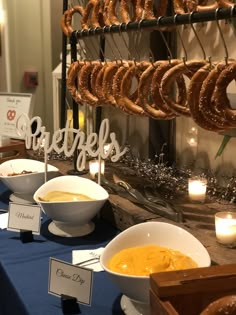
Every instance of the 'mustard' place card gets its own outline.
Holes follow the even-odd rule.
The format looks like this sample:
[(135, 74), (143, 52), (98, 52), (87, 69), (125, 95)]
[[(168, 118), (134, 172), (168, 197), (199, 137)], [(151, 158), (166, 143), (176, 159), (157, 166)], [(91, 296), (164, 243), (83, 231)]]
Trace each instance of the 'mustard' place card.
[(91, 303), (91, 297), (93, 277), (93, 271), (91, 270), (58, 260), (54, 258), (50, 258), (49, 273), (49, 282), (48, 291), (49, 293), (57, 296), (66, 295), (71, 297), (76, 298), (79, 303), (90, 305)]
[(10, 203), (9, 206), (8, 226), (7, 228), (8, 230), (19, 231), (32, 231), (33, 234), (39, 234), (40, 232), (41, 218), (41, 210), (39, 206), (37, 205), (20, 204), (14, 203)]

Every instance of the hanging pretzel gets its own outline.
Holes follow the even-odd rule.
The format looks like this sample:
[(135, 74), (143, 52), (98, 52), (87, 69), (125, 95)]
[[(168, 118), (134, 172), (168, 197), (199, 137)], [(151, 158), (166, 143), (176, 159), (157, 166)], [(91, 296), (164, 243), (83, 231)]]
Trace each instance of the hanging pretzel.
[(84, 8), (80, 6), (74, 6), (74, 7), (69, 9), (64, 12), (64, 14), (61, 19), (61, 28), (63, 32), (66, 36), (70, 36), (74, 30), (72, 27), (72, 18), (75, 13), (79, 13), (82, 17), (84, 14)]
[(82, 98), (80, 93), (77, 87), (77, 77), (80, 70), (84, 64), (85, 63), (78, 61), (74, 61), (70, 66), (68, 70), (67, 87), (72, 97), (75, 101), (78, 104), (82, 105)]
[[(152, 96), (155, 108), (159, 109), (168, 115), (175, 114), (176, 116), (176, 114), (168, 105), (162, 97), (160, 87), (162, 79), (164, 75), (168, 70), (177, 65), (183, 62), (182, 61), (177, 59), (176, 59), (169, 61), (162, 64), (156, 69), (153, 75), (151, 86)], [(176, 102), (179, 104), (184, 104), (186, 101), (187, 96), (186, 93), (186, 88), (185, 81), (182, 75), (176, 77), (177, 90), (176, 93), (177, 97), (176, 98)]]
[(233, 1), (227, 0), (216, 0), (218, 4), (219, 7), (226, 8), (230, 8), (234, 7), (235, 3)]
[(135, 114), (144, 115), (146, 114), (144, 110), (140, 105), (139, 107), (139, 100), (138, 98), (135, 102), (130, 99), (130, 92), (132, 84), (133, 78), (137, 78), (138, 82), (143, 72), (150, 66), (150, 62), (144, 61), (136, 63), (128, 69), (124, 75), (124, 76), (121, 83), (121, 91), (123, 106), (129, 111)]
[(149, 66), (142, 74), (140, 78), (138, 89), (138, 91), (139, 105), (143, 108), (147, 115), (154, 119), (164, 119), (162, 120), (172, 119), (176, 117), (176, 115), (174, 114), (167, 114), (159, 109), (156, 109), (154, 103), (150, 104), (149, 97), (150, 99), (150, 86), (152, 81), (153, 75), (157, 68), (164, 63), (166, 63), (166, 61), (158, 61), (154, 63), (155, 64)]
[[(136, 10), (137, 4), (137, 0), (121, 0), (120, 3), (120, 11), (121, 19), (123, 23), (128, 23), (132, 21), (136, 21), (137, 19), (137, 15), (136, 17), (137, 12)], [(133, 15), (131, 15), (131, 12), (133, 12)]]
[(99, 100), (96, 96), (91, 93), (90, 82), (91, 73), (92, 71), (99, 62), (97, 61), (93, 61), (95, 62), (89, 62), (84, 64), (81, 69), (78, 75), (78, 87), (80, 91), (82, 100), (83, 102), (93, 106), (98, 106), (99, 104)]
[(194, 12), (196, 11), (201, 12), (210, 10), (214, 10), (218, 8), (218, 5), (217, 1), (213, 1), (215, 2), (208, 5), (207, 6), (208, 1), (206, 0), (199, 1), (187, 0), (189, 1), (183, 0), (175, 0), (173, 1), (174, 13), (177, 14), (182, 14)]
[(145, 5), (145, 0), (135, 0), (137, 1), (135, 11), (136, 21), (139, 21), (144, 19)]
[(216, 101), (217, 103), (217, 98), (213, 92), (214, 92), (217, 80), (220, 74), (227, 66), (224, 62), (220, 62), (222, 63), (219, 63), (212, 69), (211, 70), (206, 78), (203, 82), (200, 92), (199, 97), (199, 107), (206, 120), (207, 121), (219, 128), (225, 130), (223, 129), (228, 129), (232, 126), (230, 122), (226, 119), (222, 112), (220, 114), (217, 110)]
[(175, 66), (168, 70), (164, 75), (161, 82), (161, 86), (160, 88), (161, 94), (165, 101), (172, 110), (178, 114), (190, 117), (191, 115), (187, 102), (183, 104), (178, 104), (171, 96), (171, 89), (172, 85), (176, 79), (179, 75), (185, 75), (190, 79), (197, 70), (206, 64), (206, 60), (190, 60), (192, 61), (182, 62), (182, 63)]
[(98, 74), (102, 68), (103, 68), (104, 64), (103, 62), (100, 62), (94, 66), (92, 70), (90, 79), (91, 91), (92, 94), (97, 97), (96, 90), (96, 82)]
[(196, 122), (197, 125), (206, 130), (218, 132), (219, 131), (223, 131), (224, 129), (214, 122), (209, 120), (210, 119), (207, 120), (205, 116), (209, 113), (199, 105), (199, 97), (202, 86), (205, 79), (206, 79), (210, 72), (214, 67), (214, 65), (209, 63), (210, 64), (207, 64), (201, 68), (195, 73), (191, 79), (188, 87), (187, 100), (191, 115), (192, 119)]
[(129, 63), (123, 63), (119, 68), (114, 76), (112, 86), (113, 95), (115, 99), (118, 108), (129, 114), (134, 114), (125, 108), (122, 95), (121, 92), (121, 85), (123, 78), (125, 74), (129, 69), (130, 66)]
[(156, 2), (153, 0), (145, 0), (144, 6), (144, 10), (142, 14), (142, 17), (139, 17), (139, 19), (155, 19), (166, 15), (168, 0), (166, 0), (158, 1), (158, 5), (156, 6), (155, 7)]
[(99, 14), (101, 5), (100, 0), (89, 0), (84, 10), (84, 13), (81, 20), (81, 28), (84, 29), (88, 29), (92, 27), (94, 28), (99, 27), (101, 27), (99, 19)]
[(230, 83), (234, 80), (236, 79), (236, 62), (232, 62), (234, 63), (228, 64), (225, 68), (219, 75), (216, 82), (215, 86), (214, 95), (215, 99), (216, 107), (219, 112), (219, 114), (224, 116), (230, 124), (234, 127), (236, 127), (236, 110), (232, 108), (229, 100), (227, 96), (227, 88)]
[(103, 81), (104, 75), (106, 68), (110, 65), (108, 64), (110, 63), (106, 62), (97, 74), (95, 84), (95, 91), (96, 95), (98, 98), (101, 105), (110, 105), (110, 103), (104, 95), (103, 88)]
[(110, 63), (110, 65), (105, 69), (103, 78), (102, 87), (103, 92), (104, 96), (109, 102), (112, 106), (116, 107), (117, 105), (116, 101), (112, 93), (113, 81), (113, 79), (115, 75), (119, 69), (122, 64), (122, 63), (117, 61), (117, 62)]

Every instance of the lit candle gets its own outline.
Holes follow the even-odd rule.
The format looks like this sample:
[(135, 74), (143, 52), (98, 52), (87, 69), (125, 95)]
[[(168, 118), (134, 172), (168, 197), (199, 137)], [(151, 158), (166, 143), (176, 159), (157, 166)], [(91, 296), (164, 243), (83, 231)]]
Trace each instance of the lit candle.
[(193, 177), (194, 178), (189, 178), (188, 183), (188, 188), (189, 198), (193, 201), (200, 202), (204, 202), (205, 200), (206, 195), (207, 181), (205, 178)]
[[(84, 128), (85, 119), (84, 114), (82, 111), (79, 111), (78, 115), (79, 129), (83, 130)], [(67, 111), (67, 119), (69, 122), (69, 127), (72, 128), (73, 128), (73, 110), (69, 109)]]
[(104, 145), (104, 153), (107, 154), (109, 152), (111, 144), (109, 143), (105, 144)]
[(229, 212), (222, 212), (216, 213), (215, 218), (215, 227), (216, 235), (218, 242), (222, 244), (232, 246), (230, 247), (236, 246), (236, 213), (227, 211)]
[[(90, 161), (89, 162), (89, 169), (91, 178), (95, 179), (95, 175), (99, 173), (99, 169), (100, 165), (99, 164), (99, 160), (92, 160)], [(105, 167), (105, 163), (104, 160), (101, 160), (101, 169), (100, 167), (101, 171), (101, 174), (104, 174)]]
[[(73, 110), (71, 109), (67, 109), (67, 121), (69, 121), (69, 128), (73, 129)], [(79, 129), (83, 130), (84, 128), (84, 113), (81, 111), (79, 111), (78, 115)], [(68, 135), (68, 139), (67, 139), (69, 147), (73, 144), (74, 136), (73, 132), (69, 132)]]

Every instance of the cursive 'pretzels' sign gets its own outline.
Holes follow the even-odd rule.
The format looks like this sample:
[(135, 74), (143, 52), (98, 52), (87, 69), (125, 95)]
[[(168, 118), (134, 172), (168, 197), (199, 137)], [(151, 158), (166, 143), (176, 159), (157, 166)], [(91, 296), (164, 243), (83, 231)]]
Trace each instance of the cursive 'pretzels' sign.
[[(108, 158), (112, 151), (111, 162), (117, 162), (121, 156), (125, 155), (126, 147), (121, 151), (120, 147), (116, 138), (116, 134), (113, 132), (110, 133), (109, 119), (104, 119), (101, 123), (100, 128), (98, 133), (91, 133), (87, 135), (79, 129), (69, 128), (69, 121), (66, 122), (65, 128), (57, 130), (51, 135), (42, 124), (41, 118), (37, 116), (31, 119), (26, 115), (21, 115), (18, 120), (16, 126), (18, 134), (25, 140), (25, 145), (26, 149), (38, 150), (44, 142), (44, 150), (46, 155), (53, 151), (53, 150), (59, 154), (64, 153), (66, 157), (70, 157), (74, 154), (75, 150), (78, 150), (78, 155), (76, 163), (76, 167), (80, 171), (84, 170), (88, 156), (95, 158), (96, 157), (100, 157), (104, 159)], [(68, 136), (71, 132), (74, 134), (73, 144), (69, 149), (68, 142)], [(110, 144), (109, 149), (105, 151), (103, 146), (106, 144)], [(36, 127), (34, 132), (32, 132), (32, 126), (33, 122)]]

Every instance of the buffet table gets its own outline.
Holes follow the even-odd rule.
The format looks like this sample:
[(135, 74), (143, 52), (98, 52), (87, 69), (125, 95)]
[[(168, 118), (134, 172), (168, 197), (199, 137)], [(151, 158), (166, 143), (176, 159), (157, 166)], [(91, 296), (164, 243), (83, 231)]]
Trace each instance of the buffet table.
[[(51, 221), (44, 216), (41, 227), (41, 234), (34, 236), (33, 242), (25, 243), (21, 242), (20, 237), (20, 233), (4, 230), (0, 230), (0, 282), (1, 286), (0, 305), (0, 315), (51, 315), (56, 315), (63, 314), (61, 303), (61, 299), (48, 293), (49, 258), (52, 257), (71, 263), (72, 259), (72, 250), (85, 249), (94, 249), (100, 247), (104, 247), (114, 236), (118, 231), (110, 225), (99, 219), (95, 221), (96, 227), (94, 232), (88, 236), (77, 238), (63, 238), (52, 235), (48, 230), (48, 225)], [(120, 293), (107, 276), (105, 272), (94, 272), (92, 296), (91, 306), (84, 305), (80, 305), (81, 314), (92, 315), (96, 315), (100, 314), (107, 315), (115, 314), (120, 315), (123, 313), (120, 307)], [(0, 207), (6, 210), (9, 195), (9, 191), (0, 183)]]
[[(184, 222), (175, 222), (148, 211), (143, 207), (132, 202), (121, 196), (109, 190), (109, 202), (102, 208), (99, 218), (95, 219), (95, 231), (91, 234), (84, 237), (74, 238), (64, 238), (53, 235), (48, 231), (48, 226), (51, 221), (47, 217), (43, 216), (40, 235), (34, 237), (33, 242), (23, 243), (20, 238), (20, 233), (4, 230), (0, 230), (0, 278), (1, 284), (0, 307), (0, 315), (35, 315), (39, 314), (56, 315), (63, 314), (60, 297), (48, 294), (49, 257), (72, 263), (72, 250), (91, 249), (103, 247), (120, 231), (139, 223), (147, 221), (163, 221), (178, 225), (187, 230), (200, 240), (207, 249), (214, 264), (231, 264), (236, 262), (236, 249), (224, 247), (217, 243), (214, 228), (214, 215), (217, 211), (235, 208), (235, 204), (218, 204), (208, 200), (203, 205), (189, 203), (185, 200), (175, 200), (175, 205), (183, 210)], [(118, 289), (110, 280), (105, 272), (94, 272), (91, 306), (80, 305), (81, 314), (92, 315), (108, 315), (115, 314), (120, 315), (124, 314), (120, 306), (121, 293)], [(141, 190), (145, 183), (143, 179), (139, 180), (127, 167), (117, 164), (106, 164), (106, 171), (105, 176), (112, 182), (112, 174), (117, 173), (134, 187)], [(11, 192), (0, 182), (0, 207), (7, 210)], [(50, 161), (50, 163), (58, 167), (62, 174), (66, 174), (72, 167), (71, 161)]]

